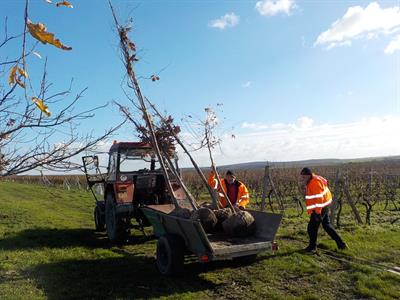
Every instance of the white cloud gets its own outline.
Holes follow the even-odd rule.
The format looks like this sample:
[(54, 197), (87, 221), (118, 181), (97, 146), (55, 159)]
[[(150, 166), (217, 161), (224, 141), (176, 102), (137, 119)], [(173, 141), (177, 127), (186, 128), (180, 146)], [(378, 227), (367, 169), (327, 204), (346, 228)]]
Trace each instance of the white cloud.
[(300, 117), (297, 121), (297, 123), (296, 123), (298, 127), (303, 129), (307, 128), (311, 128), (314, 122), (314, 120), (306, 116), (302, 117)]
[(210, 27), (217, 28), (222, 30), (228, 27), (234, 27), (238, 25), (239, 23), (240, 17), (236, 15), (232, 12), (233, 13), (228, 13), (221, 17), (217, 19), (210, 21), (209, 24)]
[(400, 35), (397, 35), (388, 45), (385, 49), (384, 52), (387, 54), (392, 54), (396, 51), (400, 50)]
[(314, 120), (306, 116), (305, 116), (298, 118), (295, 123), (280, 123), (266, 124), (262, 123), (244, 122), (241, 125), (242, 128), (247, 129), (255, 130), (260, 131), (258, 130), (273, 129), (283, 129), (287, 128), (291, 129), (298, 130), (309, 128), (314, 124)]
[(343, 47), (347, 46), (348, 47), (352, 45), (352, 42), (350, 40), (346, 40), (346, 41), (335, 43), (337, 42), (333, 42), (329, 44), (326, 48), (326, 50), (330, 50), (336, 47)]
[(329, 48), (346, 45), (348, 46), (352, 39), (359, 38), (365, 38), (369, 39), (376, 38), (378, 34), (389, 34), (394, 32), (400, 28), (400, 7), (398, 6), (383, 8), (376, 2), (371, 2), (365, 9), (360, 6), (355, 6), (349, 7), (343, 17), (337, 20), (331, 25), (329, 29), (321, 33), (318, 37), (314, 45), (328, 45)]
[(248, 81), (242, 84), (243, 89), (244, 88), (249, 88), (251, 86), (252, 82), (250, 81)]
[(255, 6), (259, 13), (264, 16), (273, 16), (282, 13), (289, 15), (290, 15), (291, 11), (296, 7), (295, 2), (294, 0), (261, 0), (263, 1), (258, 1)]
[[(241, 125), (245, 133), (237, 134), (234, 140), (229, 133), (224, 136), (220, 147), (215, 148), (215, 160), (219, 165), (253, 161), (288, 161), (308, 159), (335, 158), (351, 158), (392, 155), (400, 155), (400, 140), (394, 138), (400, 130), (400, 117), (394, 117), (369, 118), (350, 123), (324, 124), (316, 124), (310, 117), (302, 117), (294, 122), (265, 124), (245, 122)], [(193, 153), (199, 164), (206, 166), (210, 165), (207, 152), (198, 151)], [(189, 161), (181, 156), (182, 164), (188, 166)]]
[(249, 122), (243, 122), (241, 125), (241, 127), (245, 129), (260, 130), (269, 129), (270, 127), (270, 125), (257, 123)]

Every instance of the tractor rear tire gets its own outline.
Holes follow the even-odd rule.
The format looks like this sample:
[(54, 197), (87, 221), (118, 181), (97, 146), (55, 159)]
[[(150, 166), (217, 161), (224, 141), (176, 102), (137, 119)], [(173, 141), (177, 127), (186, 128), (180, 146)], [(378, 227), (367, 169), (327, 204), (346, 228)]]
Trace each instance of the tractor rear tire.
[(104, 216), (102, 216), (100, 207), (96, 205), (95, 210), (94, 208), (94, 212), (95, 230), (98, 232), (103, 232), (105, 229), (105, 220)]
[(113, 194), (109, 193), (108, 192), (106, 200), (105, 209), (106, 229), (109, 240), (113, 243), (121, 243), (125, 242), (128, 238), (129, 234), (127, 227), (125, 223), (122, 219), (117, 217), (116, 210)]
[(156, 252), (157, 259), (156, 261), (159, 272), (163, 275), (169, 276), (181, 273), (183, 269), (184, 261), (185, 245), (183, 241), (179, 236), (171, 235), (167, 234), (160, 237), (157, 244), (157, 254)]

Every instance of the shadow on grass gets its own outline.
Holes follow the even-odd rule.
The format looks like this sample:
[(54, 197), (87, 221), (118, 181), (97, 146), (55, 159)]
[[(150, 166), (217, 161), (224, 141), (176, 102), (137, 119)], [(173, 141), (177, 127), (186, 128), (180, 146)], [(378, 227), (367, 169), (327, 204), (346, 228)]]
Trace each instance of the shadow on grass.
[[(164, 296), (172, 296), (177, 297), (186, 296), (190, 293), (208, 290), (214, 290), (224, 283), (216, 284), (200, 275), (205, 272), (210, 272), (229, 267), (234, 273), (236, 269), (266, 258), (259, 258), (250, 262), (245, 260), (234, 260), (220, 261), (203, 264), (193, 261), (185, 264), (183, 273), (172, 277), (161, 276), (156, 267), (155, 258), (151, 257), (131, 254), (120, 249), (113, 249), (113, 252), (123, 255), (122, 257), (90, 260), (68, 260), (60, 262), (41, 264), (27, 270), (29, 277), (33, 277), (36, 282), (38, 288), (43, 289), (48, 299), (85, 299), (156, 298)], [(286, 256), (291, 254), (286, 253), (278, 256)]]
[[(173, 277), (167, 277), (160, 275), (157, 269), (154, 257), (131, 253), (128, 249), (112, 247), (104, 233), (96, 233), (90, 229), (51, 229), (40, 228), (26, 230), (0, 240), (0, 249), (14, 250), (35, 249), (43, 247), (54, 248), (80, 247), (93, 248), (108, 248), (119, 257), (111, 257), (91, 259), (74, 259), (38, 264), (26, 270), (26, 275), (34, 280), (38, 288), (44, 291), (48, 299), (108, 299), (131, 298), (148, 298), (166, 296), (188, 296), (188, 293), (216, 289), (219, 285), (205, 278), (201, 273), (216, 271), (225, 268), (235, 269), (262, 260), (288, 255), (292, 253), (279, 253), (266, 257), (262, 255), (251, 261), (241, 260), (212, 262), (208, 264), (202, 264), (192, 261), (185, 264), (184, 275)], [(134, 236), (129, 244), (141, 244), (153, 239), (153, 236)]]
[(129, 255), (124, 257), (99, 259), (93, 260), (69, 260), (60, 262), (37, 265), (27, 272), (34, 277), (38, 287), (44, 290), (48, 299), (108, 299), (131, 298), (141, 298), (158, 297), (170, 295), (178, 296), (183, 293), (200, 291), (208, 289), (214, 289), (216, 285), (199, 277), (197, 272), (185, 272), (185, 276), (177, 277), (169, 277), (161, 276), (155, 266), (155, 259), (150, 257)]
[[(94, 248), (108, 248), (113, 246), (107, 238), (105, 233), (99, 233), (89, 229), (59, 229), (38, 228), (34, 229), (29, 229), (4, 237), (0, 242), (0, 250), (15, 250), (32, 249), (45, 247), (52, 248), (81, 247)], [(128, 243), (129, 245), (140, 244), (150, 240), (154, 239), (154, 236), (132, 236)]]

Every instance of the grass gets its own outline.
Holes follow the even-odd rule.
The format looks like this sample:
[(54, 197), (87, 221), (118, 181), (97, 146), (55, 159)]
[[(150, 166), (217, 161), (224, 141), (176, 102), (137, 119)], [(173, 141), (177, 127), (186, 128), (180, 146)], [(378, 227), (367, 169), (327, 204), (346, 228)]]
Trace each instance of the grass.
[(285, 218), (276, 238), (281, 248), (276, 254), (262, 253), (252, 265), (234, 261), (216, 262), (205, 265), (189, 262), (185, 266), (184, 276), (170, 278), (161, 276), (156, 269), (154, 257), (156, 242), (153, 237), (145, 238), (137, 231), (128, 245), (118, 247), (110, 245), (103, 233), (94, 233), (92, 220), (93, 200), (90, 193), (75, 190), (67, 191), (61, 189), (7, 182), (0, 182), (0, 299), (69, 299), (84, 298), (119, 299), (124, 298), (213, 299), (290, 299), (294, 298), (311, 299), (366, 299), (400, 299), (400, 276), (386, 271), (370, 263), (378, 263), (393, 267), (400, 266), (400, 227), (398, 223), (391, 225), (386, 220), (400, 215), (400, 212), (375, 212), (372, 226), (355, 226), (350, 218), (343, 218), (343, 228), (339, 231), (352, 248), (345, 253), (336, 252), (334, 244), (321, 229), (319, 243), (331, 254), (304, 255), (300, 250), (306, 246), (307, 240), (306, 230), (307, 216)]

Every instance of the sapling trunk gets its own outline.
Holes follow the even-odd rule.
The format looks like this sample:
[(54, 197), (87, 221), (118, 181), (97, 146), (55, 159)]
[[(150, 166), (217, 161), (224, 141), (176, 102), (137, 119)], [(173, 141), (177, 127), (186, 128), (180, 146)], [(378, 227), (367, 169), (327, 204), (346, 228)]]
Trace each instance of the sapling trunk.
[(170, 158), (169, 158), (165, 152), (163, 152), (167, 163), (169, 168), (174, 175), (177, 179), (180, 185), (184, 191), (194, 211), (198, 209), (198, 206), (194, 198), (182, 180), (179, 174)]
[(120, 46), (124, 57), (126, 70), (130, 81), (137, 97), (139, 103), (139, 107), (142, 113), (143, 118), (145, 121), (148, 129), (150, 133), (150, 140), (153, 148), (159, 161), (166, 183), (169, 192), (173, 201), (175, 208), (180, 208), (180, 207), (177, 201), (171, 184), (169, 175), (162, 156), (159, 147), (156, 137), (151, 119), (148, 113), (146, 105), (138, 82), (136, 76), (133, 66), (129, 48), (126, 42), (130, 42), (127, 37), (126, 33), (126, 29), (122, 28), (119, 24), (113, 7), (111, 1), (109, 0), (109, 3), (120, 38)]
[(213, 204), (215, 208), (219, 208), (220, 206), (219, 200), (215, 193), (209, 185), (203, 173), (190, 153), (179, 137), (174, 131), (171, 125), (166, 122), (165, 121), (165, 119), (157, 109), (154, 104), (152, 104), (146, 97), (146, 100), (160, 119), (162, 119), (167, 125), (171, 131), (176, 141), (181, 147), (185, 153), (189, 158), (193, 166), (200, 177), (203, 183), (206, 187), (212, 199)]
[(214, 162), (213, 158), (209, 136), (209, 133), (206, 127), (205, 129), (205, 134), (206, 142), (208, 150), (212, 168), (213, 173), (214, 172), (218, 185), (219, 186), (221, 191), (228, 203), (229, 208), (232, 210), (233, 214), (236, 214), (236, 212), (226, 192), (222, 187), (222, 184), (217, 170)]

